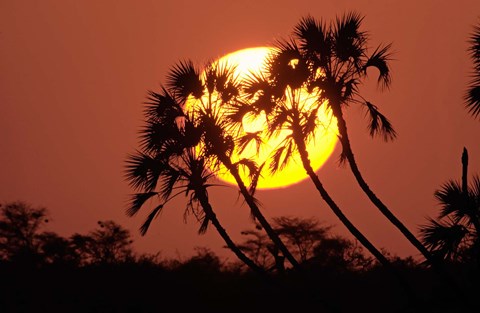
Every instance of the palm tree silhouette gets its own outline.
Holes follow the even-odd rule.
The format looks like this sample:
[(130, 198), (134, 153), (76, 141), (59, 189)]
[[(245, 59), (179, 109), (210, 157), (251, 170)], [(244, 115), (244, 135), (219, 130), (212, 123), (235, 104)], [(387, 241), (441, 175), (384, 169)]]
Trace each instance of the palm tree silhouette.
[(307, 148), (309, 141), (313, 139), (320, 127), (326, 128), (330, 126), (319, 123), (318, 113), (322, 108), (322, 102), (311, 100), (321, 97), (322, 89), (309, 85), (311, 75), (308, 61), (303, 55), (296, 43), (292, 41), (278, 41), (277, 48), (268, 58), (266, 70), (259, 74), (252, 73), (245, 83), (245, 91), (249, 100), (237, 103), (235, 109), (228, 117), (229, 123), (236, 124), (241, 123), (238, 112), (249, 111), (258, 114), (265, 111), (268, 122), (267, 137), (275, 136), (280, 130), (286, 130), (290, 132), (272, 154), (272, 160), (270, 164), (270, 171), (274, 174), (288, 164), (295, 154), (299, 155), (304, 169), (325, 202), (356, 239), (383, 265), (395, 276), (411, 298), (415, 298), (411, 289), (402, 276), (393, 268), (391, 263), (353, 224), (345, 215), (324, 187), (311, 165)]
[[(307, 64), (302, 57), (298, 47), (292, 42), (279, 42), (277, 51), (269, 57), (267, 71), (260, 75), (251, 75), (245, 84), (245, 91), (254, 100), (250, 103), (245, 102), (235, 107), (240, 111), (244, 111), (248, 105), (252, 112), (266, 111), (268, 121), (267, 136), (271, 137), (281, 130), (289, 130), (292, 134), (287, 136), (272, 154), (272, 161), (270, 165), (270, 171), (274, 174), (287, 164), (295, 153), (299, 154), (304, 168), (321, 195), (336, 215), (353, 235), (383, 264), (388, 266), (389, 262), (346, 217), (325, 189), (311, 165), (307, 149), (307, 144), (315, 135), (315, 131), (320, 127), (328, 127), (328, 125), (320, 125), (317, 121), (317, 114), (320, 109), (321, 103), (311, 106), (307, 105), (312, 94), (319, 91), (312, 90), (307, 94), (303, 88), (307, 88), (306, 84), (308, 76)], [(232, 113), (229, 120), (234, 123), (240, 122), (232, 117), (237, 115)], [(292, 66), (292, 60), (296, 60), (296, 65)]]
[(462, 262), (475, 261), (480, 267), (480, 177), (474, 176), (472, 184), (469, 186), (467, 180), (468, 154), (465, 148), (462, 155), (463, 170), (462, 171), (462, 182), (451, 180), (447, 181), (440, 189), (435, 192), (435, 196), (441, 206), (441, 210), (437, 219), (429, 218), (428, 224), (421, 227), (420, 230), (423, 236), (423, 242), (435, 256), (441, 259), (453, 261), (464, 261)]
[(472, 75), (472, 79), (469, 86), (465, 97), (466, 103), (466, 107), (471, 115), (475, 118), (479, 116), (480, 112), (480, 24), (478, 24), (474, 29), (469, 41), (470, 45), (469, 50), (474, 66), (474, 70)]
[[(242, 128), (230, 123), (226, 117), (227, 113), (239, 100), (241, 89), (241, 85), (234, 73), (234, 67), (216, 62), (212, 62), (207, 65), (202, 75), (198, 69), (194, 66), (192, 61), (187, 61), (176, 64), (167, 76), (167, 84), (171, 89), (175, 99), (186, 112), (194, 117), (194, 127), (201, 130), (202, 152), (217, 169), (222, 164), (234, 178), (245, 201), (250, 208), (252, 217), (263, 227), (271, 240), (293, 267), (298, 268), (299, 264), (276, 233), (259, 208), (258, 200), (254, 196), (255, 186), (259, 173), (259, 169), (255, 162), (249, 159), (232, 160), (233, 152), (256, 138), (247, 134), (239, 137)], [(251, 176), (251, 183), (249, 189), (239, 174), (240, 167), (247, 167)]]
[(377, 106), (363, 98), (359, 92), (359, 87), (367, 77), (367, 70), (374, 67), (379, 71), (378, 84), (384, 88), (388, 88), (391, 82), (389, 63), (391, 56), (391, 44), (378, 46), (371, 55), (367, 53), (368, 35), (359, 29), (364, 18), (356, 13), (348, 13), (341, 18), (337, 18), (334, 23), (328, 25), (311, 17), (304, 18), (296, 25), (291, 43), (280, 47), (280, 53), (287, 55), (295, 50), (296, 58), (301, 61), (303, 70), (299, 77), (300, 81), (304, 81), (309, 91), (319, 88), (318, 99), (319, 106), (324, 104), (331, 110), (337, 121), (338, 136), (342, 146), (341, 161), (348, 161), (351, 170), (359, 185), (369, 199), (380, 211), (430, 263), (434, 265), (434, 260), (431, 254), (413, 234), (388, 208), (375, 194), (370, 188), (359, 169), (350, 142), (346, 121), (344, 117), (344, 110), (352, 104), (358, 104), (364, 107), (369, 120), (368, 127), (371, 137), (380, 136), (386, 141), (396, 139), (396, 133), (388, 119), (379, 111)]
[[(207, 189), (215, 184), (210, 183), (213, 173), (209, 171), (204, 157), (196, 153), (195, 148), (199, 143), (201, 132), (184, 113), (182, 109), (174, 98), (164, 87), (161, 93), (150, 92), (148, 105), (145, 111), (147, 119), (146, 125), (142, 131), (142, 141), (143, 151), (137, 151), (134, 155), (130, 155), (127, 161), (126, 176), (132, 187), (142, 191), (133, 195), (127, 210), (129, 216), (134, 216), (149, 199), (158, 198), (161, 202), (150, 213), (140, 229), (142, 235), (145, 235), (152, 221), (160, 212), (169, 201), (179, 195), (183, 194), (189, 197), (184, 215), (193, 214), (200, 223), (199, 234), (206, 233), (209, 223), (212, 223), (231, 251), (242, 261), (253, 270), (264, 275), (263, 270), (244, 254), (236, 245), (219, 222), (209, 201)], [(181, 124), (181, 129), (177, 126)]]

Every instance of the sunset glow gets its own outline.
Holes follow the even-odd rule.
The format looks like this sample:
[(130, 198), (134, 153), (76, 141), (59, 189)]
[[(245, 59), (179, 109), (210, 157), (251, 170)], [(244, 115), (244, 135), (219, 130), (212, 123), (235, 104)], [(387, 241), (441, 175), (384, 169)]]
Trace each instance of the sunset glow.
[[(270, 159), (274, 151), (291, 132), (290, 130), (283, 130), (268, 140), (266, 136), (267, 120), (263, 112), (259, 116), (246, 115), (243, 120), (243, 131), (248, 132), (255, 132), (262, 131), (261, 135), (263, 143), (257, 155), (257, 148), (254, 142), (249, 143), (242, 153), (234, 153), (232, 162), (245, 158), (254, 160), (259, 166), (265, 163), (257, 187), (261, 189), (268, 189), (285, 187), (299, 182), (305, 179), (307, 175), (301, 163), (300, 157), (296, 153), (284, 169), (272, 175), (269, 171)], [(337, 141), (336, 126), (336, 121), (330, 110), (326, 110), (327, 105), (322, 105), (318, 114), (318, 129), (313, 140), (309, 141), (307, 148), (313, 169), (317, 170), (324, 164), (334, 150)], [(247, 78), (249, 74), (262, 71), (265, 59), (273, 48), (263, 47), (257, 47), (240, 50), (226, 55), (218, 59), (219, 65), (224, 64), (235, 67), (235, 75), (241, 80)], [(316, 103), (316, 97), (308, 93), (305, 89), (298, 93), (295, 100), (307, 109)], [(218, 176), (221, 180), (232, 184), (236, 184), (235, 180), (225, 167), (221, 166)], [(250, 182), (248, 169), (240, 168), (242, 178), (246, 184)]]

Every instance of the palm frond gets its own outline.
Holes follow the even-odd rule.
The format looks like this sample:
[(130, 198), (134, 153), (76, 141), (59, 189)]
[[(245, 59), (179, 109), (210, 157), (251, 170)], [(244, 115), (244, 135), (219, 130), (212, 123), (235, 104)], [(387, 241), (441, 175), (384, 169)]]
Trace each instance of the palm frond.
[(474, 63), (475, 68), (477, 72), (480, 72), (480, 24), (479, 24), (475, 26), (471, 35), (468, 42), (469, 44), (469, 48), (468, 50), (472, 59)]
[(267, 163), (263, 162), (257, 169), (253, 175), (250, 176), (252, 177), (251, 182), (249, 188), (249, 193), (253, 196), (255, 193), (258, 183), (259, 180), (262, 175), (261, 173), (265, 164)]
[(353, 78), (345, 82), (344, 87), (343, 95), (342, 98), (344, 102), (346, 102), (351, 99), (353, 95), (354, 95), (358, 92), (358, 88), (357, 87), (359, 83), (359, 80), (355, 78)]
[(167, 83), (167, 87), (173, 90), (181, 102), (183, 104), (190, 95), (198, 99), (203, 95), (204, 88), (201, 79), (200, 75), (200, 71), (196, 68), (191, 60), (185, 60), (179, 62), (173, 66), (168, 74), (166, 79)]
[(478, 175), (474, 175), (473, 179), (473, 183), (471, 185), (469, 192), (469, 197), (474, 200), (476, 207), (477, 211), (478, 209), (478, 214), (480, 214), (480, 178)]
[(178, 116), (184, 116), (183, 111), (181, 107), (175, 99), (175, 98), (166, 88), (162, 87), (161, 92), (159, 93), (152, 91), (148, 91), (147, 101), (145, 102), (146, 106), (144, 113), (147, 118), (155, 121), (164, 122), (173, 121)]
[(154, 208), (148, 216), (145, 221), (140, 228), (140, 232), (143, 237), (147, 232), (149, 228), (151, 223), (156, 216), (160, 213), (164, 206), (162, 203)]
[(276, 94), (283, 94), (286, 87), (289, 86), (294, 89), (299, 88), (306, 83), (310, 75), (310, 73), (307, 60), (305, 59), (295, 41), (293, 39), (289, 41), (279, 40), (276, 44), (276, 51), (267, 58), (267, 70), (272, 81), (273, 79), (274, 86), (277, 90)]
[(275, 150), (271, 158), (271, 161), (269, 165), (269, 170), (271, 174), (275, 174), (279, 169), (281, 162), (282, 161), (280, 161), (283, 154), (283, 152), (286, 148), (285, 146), (281, 146)]
[(239, 149), (238, 153), (241, 154), (250, 143), (252, 142), (255, 144), (256, 150), (257, 155), (261, 149), (259, 148), (263, 145), (263, 141), (261, 135), (262, 131), (258, 131), (256, 132), (247, 132), (242, 136), (240, 136), (237, 140), (238, 147)]
[(383, 88), (388, 88), (391, 84), (391, 73), (389, 63), (392, 54), (391, 49), (392, 43), (384, 46), (378, 46), (371, 56), (367, 60), (363, 68), (365, 74), (369, 67), (373, 67), (377, 69), (379, 73), (377, 81), (379, 85)]
[(243, 90), (249, 101), (249, 105), (251, 106), (251, 111), (257, 113), (264, 111), (267, 115), (271, 113), (274, 109), (276, 104), (275, 99), (279, 99), (284, 96), (283, 90), (279, 90), (276, 86), (274, 82), (270, 80), (265, 72), (258, 73), (251, 73), (244, 79), (243, 84)]
[(442, 185), (440, 189), (435, 191), (434, 196), (439, 202), (441, 206), (439, 217), (442, 218), (451, 215), (454, 217), (455, 221), (459, 221), (462, 218), (468, 214), (468, 207), (469, 205), (468, 196), (463, 193), (462, 187), (460, 183), (454, 180), (450, 180)]
[(150, 191), (152, 192), (141, 193), (137, 193), (132, 195), (130, 201), (129, 200), (129, 205), (126, 211), (126, 214), (131, 217), (138, 213), (138, 212), (147, 200), (151, 199), (154, 195), (155, 196), (159, 194), (156, 192)]
[(161, 177), (160, 178), (160, 188), (159, 196), (165, 201), (170, 197), (173, 190), (175, 186), (181, 179), (181, 171), (172, 167), (173, 166), (168, 166), (163, 172)]
[(165, 146), (169, 144), (172, 141), (178, 141), (181, 136), (181, 132), (175, 123), (175, 120), (164, 121), (154, 120), (149, 120), (144, 127), (140, 130), (140, 143), (142, 147), (145, 151), (152, 152), (160, 152), (164, 150)]
[(465, 97), (465, 104), (466, 108), (471, 115), (475, 118), (477, 118), (480, 114), (480, 74), (479, 72), (479, 77), (471, 83)]
[(228, 107), (225, 116), (228, 121), (233, 124), (238, 125), (242, 125), (243, 119), (248, 113), (250, 113), (254, 110), (252, 106), (247, 103), (238, 101)]
[(256, 162), (250, 159), (244, 158), (242, 158), (233, 164), (237, 169), (238, 171), (241, 165), (247, 168), (249, 172), (249, 177), (252, 179), (256, 173), (258, 169)]
[(367, 109), (366, 111), (366, 115), (369, 119), (368, 127), (369, 131), (371, 137), (378, 135), (382, 136), (385, 141), (394, 140), (397, 134), (390, 122), (384, 115), (379, 112), (377, 107), (370, 102), (366, 101), (364, 104)]
[(465, 105), (469, 113), (475, 118), (480, 117), (480, 23), (474, 27), (473, 32), (470, 37), (469, 42), (469, 53), (474, 65), (473, 77), (468, 87), (465, 97)]
[(309, 111), (310, 112), (305, 112), (305, 120), (303, 124), (302, 122), (302, 135), (304, 136), (305, 140), (306, 141), (307, 141), (314, 135), (318, 125), (317, 120), (318, 122), (318, 108), (316, 108)]
[(302, 18), (298, 24), (294, 28), (294, 35), (300, 42), (300, 47), (309, 59), (313, 61), (316, 67), (321, 67), (326, 68), (328, 65), (328, 61), (331, 56), (331, 41), (329, 35), (329, 31), (327, 28), (325, 23), (321, 20), (317, 22), (312, 16), (308, 16)]
[(235, 74), (236, 66), (225, 63), (223, 64), (219, 64), (217, 68), (216, 74), (215, 89), (220, 93), (220, 97), (223, 103), (227, 103), (239, 96), (242, 88), (241, 82)]
[(294, 144), (291, 137), (287, 137), (283, 142), (283, 144), (278, 147), (273, 153), (270, 161), (269, 170), (272, 175), (284, 169), (289, 163), (292, 159), (292, 157), (294, 150)]
[(208, 229), (209, 224), (210, 220), (207, 216), (204, 216), (198, 231), (198, 234), (201, 235), (205, 234)]
[(284, 107), (279, 102), (280, 106), (277, 111), (276, 109), (275, 115), (271, 118), (269, 125), (268, 123), (268, 134), (269, 136), (273, 134), (277, 131), (279, 131), (289, 126), (287, 126), (289, 119), (290, 114), (289, 110)]
[(333, 29), (334, 46), (333, 51), (340, 62), (353, 62), (358, 68), (362, 57), (365, 53), (365, 45), (367, 38), (366, 33), (361, 31), (360, 27), (363, 17), (359, 13), (351, 12), (342, 16), (341, 18), (337, 17)]
[(165, 164), (147, 154), (137, 151), (136, 155), (129, 155), (127, 159), (126, 164), (125, 176), (129, 183), (133, 188), (138, 189), (142, 188), (146, 191), (151, 191), (155, 189), (159, 177), (165, 168)]
[(458, 252), (460, 251), (462, 242), (469, 231), (462, 225), (450, 221), (441, 223), (430, 218), (428, 220), (429, 224), (425, 225), (420, 228), (423, 243), (428, 249), (444, 259), (454, 259), (458, 256)]

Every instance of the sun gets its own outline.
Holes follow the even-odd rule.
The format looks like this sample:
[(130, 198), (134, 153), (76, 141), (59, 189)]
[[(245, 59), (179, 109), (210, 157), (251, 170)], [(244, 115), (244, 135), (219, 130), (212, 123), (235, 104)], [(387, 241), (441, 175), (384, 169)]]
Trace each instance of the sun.
[[(260, 148), (259, 154), (255, 143), (250, 143), (241, 154), (234, 153), (231, 160), (235, 162), (243, 158), (253, 159), (259, 166), (265, 162), (256, 189), (270, 189), (286, 187), (300, 182), (308, 177), (304, 169), (299, 155), (295, 154), (287, 166), (273, 175), (269, 171), (269, 166), (272, 153), (279, 145), (285, 137), (292, 133), (288, 130), (281, 130), (276, 137), (266, 139), (267, 120), (265, 114), (257, 116), (245, 116), (242, 121), (244, 132), (261, 132), (264, 144)], [(318, 124), (324, 126), (317, 128), (314, 139), (310, 140), (307, 145), (307, 149), (312, 167), (316, 171), (324, 164), (333, 152), (338, 139), (336, 120), (333, 116), (331, 110), (327, 109), (327, 105), (322, 105), (317, 117)], [(234, 74), (241, 80), (256, 72), (260, 72), (264, 67), (264, 62), (273, 49), (269, 47), (256, 47), (236, 51), (217, 59), (218, 64), (224, 64), (235, 68)], [(236, 181), (226, 168), (221, 165), (217, 175), (220, 180), (236, 185)], [(314, 96), (310, 97), (306, 89), (301, 92), (304, 107), (312, 106), (316, 100)], [(248, 185), (250, 181), (248, 170), (241, 167), (240, 174), (244, 182)]]

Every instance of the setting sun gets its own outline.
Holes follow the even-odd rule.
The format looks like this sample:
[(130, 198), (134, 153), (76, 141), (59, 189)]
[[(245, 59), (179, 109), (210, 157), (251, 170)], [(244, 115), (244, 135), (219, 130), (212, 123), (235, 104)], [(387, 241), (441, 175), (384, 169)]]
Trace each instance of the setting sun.
[[(257, 153), (257, 144), (251, 141), (240, 154), (237, 150), (233, 155), (232, 161), (235, 162), (243, 158), (254, 160), (258, 166), (264, 165), (256, 188), (263, 189), (268, 189), (285, 187), (300, 182), (307, 177), (299, 156), (295, 153), (287, 166), (273, 175), (269, 172), (270, 160), (274, 151), (291, 132), (290, 130), (282, 130), (270, 139), (266, 137), (267, 120), (265, 114), (263, 113), (256, 116), (246, 114), (243, 119), (243, 131), (249, 133), (260, 132), (263, 143)], [(318, 170), (326, 161), (332, 153), (337, 142), (336, 121), (331, 112), (326, 105), (322, 105), (317, 116), (317, 130), (313, 139), (308, 142), (307, 148), (313, 169)], [(240, 80), (244, 79), (253, 73), (258, 73), (262, 71), (265, 59), (274, 48), (264, 47), (257, 47), (240, 50), (226, 55), (217, 60), (220, 65), (224, 64), (235, 68), (234, 74)], [(295, 101), (307, 109), (316, 103), (316, 97), (308, 93), (306, 89), (302, 89)], [(217, 177), (226, 182), (236, 185), (235, 180), (222, 164)], [(240, 168), (240, 173), (244, 182), (250, 183), (248, 170)]]

